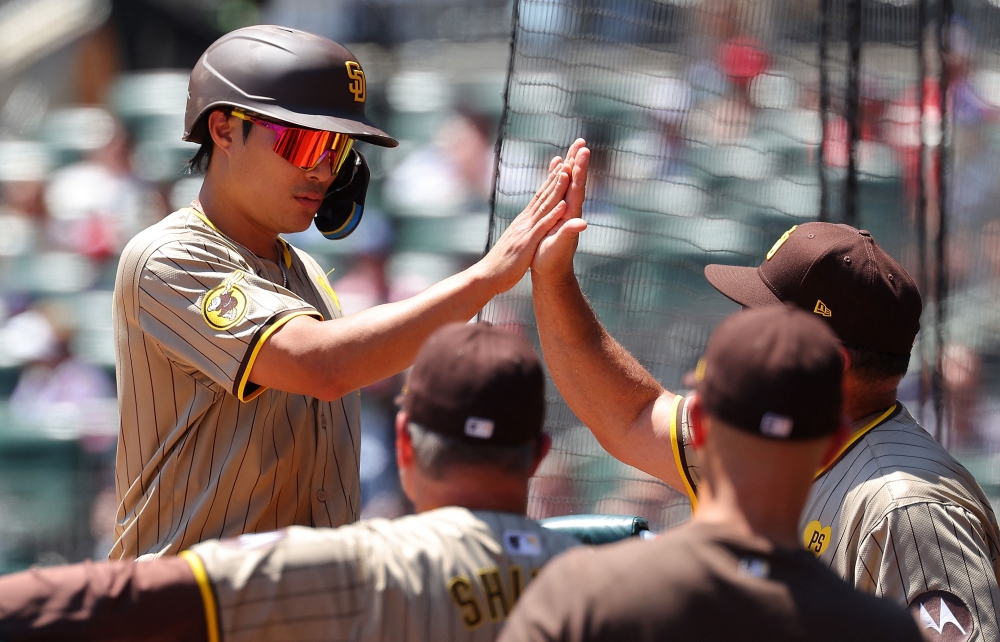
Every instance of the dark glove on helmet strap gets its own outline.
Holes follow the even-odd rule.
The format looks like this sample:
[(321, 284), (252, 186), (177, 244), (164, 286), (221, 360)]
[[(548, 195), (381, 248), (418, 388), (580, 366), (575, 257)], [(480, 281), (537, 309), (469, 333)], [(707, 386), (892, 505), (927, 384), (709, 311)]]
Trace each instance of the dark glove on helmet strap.
[(344, 239), (354, 231), (362, 218), (366, 194), (370, 179), (370, 171), (363, 155), (356, 150), (352, 150), (327, 192), (315, 218), (315, 225), (325, 238), (332, 240)]

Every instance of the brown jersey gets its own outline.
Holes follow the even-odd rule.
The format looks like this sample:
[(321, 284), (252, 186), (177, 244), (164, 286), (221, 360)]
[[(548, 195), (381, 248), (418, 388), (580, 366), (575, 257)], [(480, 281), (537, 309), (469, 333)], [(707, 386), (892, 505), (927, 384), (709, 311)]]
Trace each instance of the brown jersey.
[(528, 590), (501, 636), (501, 641), (637, 641), (682, 640), (688, 642), (710, 642), (736, 640), (779, 642), (864, 642), (917, 642), (922, 639), (913, 619), (896, 604), (854, 591), (804, 550), (784, 550), (761, 538), (737, 537), (724, 526), (694, 522), (669, 530), (653, 542), (635, 541), (567, 553), (546, 568)]
[(300, 525), (337, 526), (357, 520), (360, 509), (359, 452), (360, 422), (357, 392), (332, 402), (257, 386), (247, 379), (262, 345), (274, 331), (299, 314), (327, 320), (342, 316), (336, 298), (322, 270), (310, 256), (280, 241), (280, 265), (259, 257), (220, 233), (200, 212), (186, 207), (137, 235), (124, 250), (117, 273), (113, 307), (120, 420), (116, 473), (118, 511), (111, 559), (124, 559), (178, 552), (202, 540)]
[(448, 507), (394, 520), (374, 519), (336, 529), (289, 528), (279, 532), (245, 535), (236, 539), (201, 543), (183, 554), (203, 569), (204, 595), (215, 604), (221, 638), (228, 641), (347, 640), (379, 642), (410, 641), (494, 640), (528, 582), (550, 558), (579, 543), (570, 536), (545, 529), (521, 515)]
[[(804, 546), (833, 571), (859, 589), (908, 605), (919, 617), (924, 633), (930, 640), (999, 640), (998, 615), (1000, 608), (1000, 531), (989, 500), (971, 474), (918, 425), (899, 401), (889, 409), (857, 422), (853, 436), (830, 465), (818, 472), (800, 521)], [(678, 401), (671, 428), (675, 460), (693, 493), (698, 481), (696, 453), (691, 449), (686, 401)]]

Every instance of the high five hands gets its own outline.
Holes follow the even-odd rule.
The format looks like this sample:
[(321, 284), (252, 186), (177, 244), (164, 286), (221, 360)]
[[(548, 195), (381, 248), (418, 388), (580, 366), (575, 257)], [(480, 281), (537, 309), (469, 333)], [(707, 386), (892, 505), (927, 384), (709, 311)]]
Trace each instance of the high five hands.
[(562, 273), (567, 262), (572, 275), (572, 256), (575, 251), (578, 234), (587, 227), (581, 216), (590, 153), (583, 139), (577, 139), (570, 147), (565, 158), (555, 157), (550, 161), (548, 177), (522, 212), (517, 216), (480, 263), (497, 294), (513, 287), (523, 276), (530, 265), (534, 271)]
[(550, 165), (550, 171), (560, 167), (571, 177), (564, 198), (565, 206), (559, 218), (546, 233), (539, 244), (531, 265), (533, 282), (556, 283), (573, 279), (573, 257), (577, 248), (579, 234), (587, 228), (587, 224), (582, 217), (582, 208), (585, 196), (590, 153), (583, 139), (577, 139), (570, 147), (565, 160), (553, 159)]

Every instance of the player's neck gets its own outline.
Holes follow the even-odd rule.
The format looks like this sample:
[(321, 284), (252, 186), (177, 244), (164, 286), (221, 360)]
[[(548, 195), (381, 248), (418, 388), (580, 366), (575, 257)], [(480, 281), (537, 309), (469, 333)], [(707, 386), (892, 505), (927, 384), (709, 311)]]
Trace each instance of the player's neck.
[(786, 548), (797, 548), (801, 546), (798, 533), (798, 520), (804, 498), (792, 500), (787, 494), (772, 495), (768, 501), (746, 501), (743, 493), (737, 492), (731, 483), (720, 485), (717, 480), (716, 484), (703, 484), (699, 487), (698, 506), (692, 517), (692, 522), (722, 525), (735, 535), (746, 537), (762, 537), (778, 546)]
[(881, 386), (876, 385), (869, 381), (853, 378), (849, 373), (844, 376), (843, 391), (843, 414), (847, 416), (852, 423), (874, 414), (883, 412), (892, 406), (897, 401), (897, 392), (898, 380), (894, 379)]
[(238, 243), (257, 256), (277, 262), (279, 258), (277, 246), (278, 233), (267, 230), (256, 224), (253, 218), (235, 199), (229, 198), (225, 191), (214, 187), (214, 182), (207, 177), (195, 203), (196, 207), (202, 212), (221, 233)]
[(450, 469), (444, 479), (433, 479), (422, 475), (418, 482), (412, 500), (417, 513), (448, 506), (458, 506), (474, 510), (492, 511), (525, 514), (527, 506), (527, 480), (518, 479), (508, 475), (485, 475), (481, 469), (457, 466)]

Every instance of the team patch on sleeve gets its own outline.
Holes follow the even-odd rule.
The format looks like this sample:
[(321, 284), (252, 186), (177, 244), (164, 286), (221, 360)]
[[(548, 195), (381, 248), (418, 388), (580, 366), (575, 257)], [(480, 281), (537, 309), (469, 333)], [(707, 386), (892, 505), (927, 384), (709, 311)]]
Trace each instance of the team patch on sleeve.
[(217, 330), (226, 330), (238, 324), (243, 318), (247, 312), (248, 300), (246, 294), (237, 283), (244, 277), (244, 272), (236, 269), (223, 283), (209, 290), (203, 298), (201, 307), (203, 318), (210, 327)]
[(916, 619), (925, 639), (931, 642), (964, 642), (973, 638), (974, 628), (974, 620), (971, 612), (958, 597), (948, 592), (939, 590), (922, 594), (912, 601), (909, 608)]
[(803, 546), (818, 558), (822, 555), (829, 546), (832, 536), (832, 526), (823, 526), (821, 522), (817, 520), (812, 520), (806, 527), (803, 533)]

